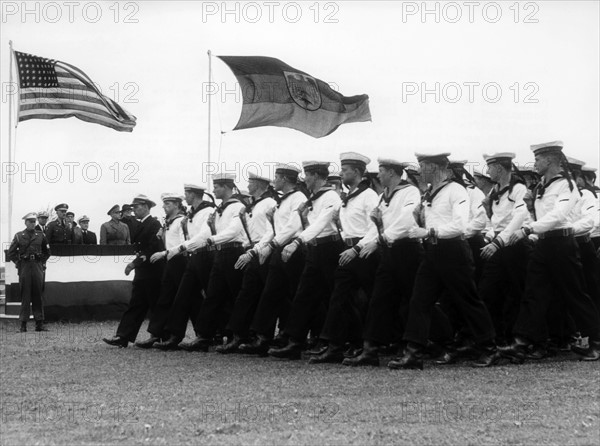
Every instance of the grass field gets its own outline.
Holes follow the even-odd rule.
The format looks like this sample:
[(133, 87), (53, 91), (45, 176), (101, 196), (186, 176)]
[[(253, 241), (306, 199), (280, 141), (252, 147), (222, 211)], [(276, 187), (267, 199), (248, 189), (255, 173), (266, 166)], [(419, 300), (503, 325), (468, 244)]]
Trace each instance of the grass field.
[(320, 444), (447, 444), (458, 445), (481, 444), (530, 444), (587, 445), (600, 443), (600, 363), (580, 363), (570, 354), (542, 362), (529, 362), (521, 366), (507, 364), (484, 370), (472, 369), (466, 364), (439, 367), (428, 362), (424, 371), (392, 371), (384, 367), (355, 369), (336, 365), (311, 366), (305, 361), (286, 362), (274, 359), (201, 353), (147, 351), (132, 347), (122, 349), (106, 346), (100, 338), (114, 335), (117, 323), (49, 324), (49, 333), (16, 334), (16, 322), (1, 321), (1, 410), (0, 445), (61, 444)]

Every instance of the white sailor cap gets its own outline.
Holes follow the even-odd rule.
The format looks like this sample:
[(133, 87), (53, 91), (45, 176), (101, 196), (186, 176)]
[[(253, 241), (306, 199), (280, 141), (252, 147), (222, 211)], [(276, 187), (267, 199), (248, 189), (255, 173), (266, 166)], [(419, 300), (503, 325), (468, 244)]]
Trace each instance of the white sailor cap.
[(512, 152), (498, 152), (490, 155), (486, 154), (482, 155), (484, 159), (488, 165), (494, 163), (502, 161), (508, 161), (512, 162), (512, 161), (516, 156), (516, 154)]
[(212, 175), (213, 184), (226, 184), (228, 183), (232, 185), (235, 183), (236, 179), (236, 175), (231, 173), (219, 173)]
[(40, 218), (49, 218), (49, 213), (47, 211), (43, 210), (37, 213), (37, 217)]
[(251, 180), (264, 181), (262, 182), (270, 183), (272, 180), (269, 178), (262, 176), (256, 174), (252, 172), (249, 172), (248, 175), (248, 179)]
[(83, 222), (88, 221), (89, 223), (90, 219), (88, 216), (84, 215), (78, 219), (78, 223), (79, 223)]
[(27, 221), (28, 220), (33, 220), (37, 219), (37, 214), (35, 212), (31, 212), (27, 214), (23, 217), (23, 220)]
[(340, 154), (340, 160), (342, 165), (347, 164), (356, 165), (365, 168), (372, 161), (368, 157), (356, 152), (344, 152)]
[(469, 162), (465, 159), (459, 159), (461, 160), (455, 159), (449, 159), (449, 166), (462, 167)]
[(181, 196), (175, 193), (164, 193), (162, 194), (161, 195), (161, 199), (163, 202), (170, 202), (168, 201), (175, 202), (180, 202), (182, 201)]
[(301, 174), (301, 169), (298, 167), (292, 164), (282, 163), (277, 163), (275, 166), (275, 173), (277, 174), (284, 175), (292, 177), (297, 177), (300, 172)]
[(562, 141), (553, 141), (551, 142), (543, 143), (529, 146), (535, 155), (547, 153), (554, 153), (562, 151), (564, 145)]
[(596, 168), (589, 166), (583, 166), (582, 169), (583, 172), (590, 172), (594, 173), (598, 170)]
[(327, 171), (330, 165), (330, 162), (324, 161), (318, 161), (312, 160), (310, 161), (303, 161), (302, 164), (305, 173), (309, 172), (322, 171)]
[(421, 162), (423, 161), (438, 164), (445, 164), (449, 163), (448, 157), (452, 154), (449, 152), (433, 152), (431, 153), (415, 152), (415, 155), (418, 161)]
[(342, 179), (341, 174), (339, 173), (333, 173), (335, 174), (331, 174), (327, 177), (327, 181), (341, 181)]
[(198, 191), (203, 192), (207, 190), (208, 186), (204, 184), (184, 183), (184, 191)]
[(581, 170), (582, 168), (586, 163), (587, 162), (571, 157), (567, 157), (567, 161), (571, 169), (576, 169)]
[(377, 161), (380, 166), (384, 166), (388, 167), (395, 166), (400, 167), (404, 169), (410, 166), (414, 166), (414, 163), (411, 163), (398, 160), (393, 158), (388, 158), (390, 157), (385, 158), (379, 157)]

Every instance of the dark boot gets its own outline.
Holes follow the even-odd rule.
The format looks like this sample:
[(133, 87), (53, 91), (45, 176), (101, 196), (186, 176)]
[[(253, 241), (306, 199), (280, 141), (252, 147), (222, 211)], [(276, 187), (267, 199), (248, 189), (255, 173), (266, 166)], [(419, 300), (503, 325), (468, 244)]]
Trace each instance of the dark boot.
[(270, 340), (266, 338), (259, 336), (254, 342), (250, 343), (244, 343), (240, 344), (239, 349), (240, 353), (258, 355), (263, 357), (267, 356), (268, 351), (270, 346)]
[(478, 360), (472, 363), (472, 367), (481, 368), (490, 367), (499, 363), (501, 359), (501, 356), (495, 344), (491, 344), (485, 346), (481, 349), (482, 353)]
[(166, 341), (158, 342), (153, 343), (153, 347), (164, 351), (170, 351), (179, 350), (179, 345), (182, 340), (179, 336), (171, 335)]
[(409, 343), (406, 348), (403, 356), (393, 360), (388, 363), (388, 367), (391, 369), (416, 369), (423, 370), (423, 350), (422, 346), (413, 343)]
[(586, 361), (596, 361), (600, 359), (600, 341), (590, 341), (588, 349), (582, 349), (579, 347), (573, 347), (572, 350), (577, 354), (581, 355), (581, 360)]
[(290, 339), (288, 343), (285, 347), (281, 348), (272, 348), (268, 350), (268, 355), (274, 357), (283, 359), (296, 360), (301, 359), (302, 349), (302, 344), (294, 340)]
[(344, 360), (344, 356), (343, 347), (338, 346), (334, 345), (329, 345), (323, 353), (319, 355), (312, 356), (309, 360), (309, 364), (331, 363), (340, 364)]
[(126, 348), (128, 345), (128, 340), (122, 337), (118, 336), (114, 336), (113, 338), (103, 338), (103, 341), (109, 345), (113, 346), (117, 346), (121, 348)]
[(139, 341), (135, 342), (135, 346), (140, 348), (147, 349), (151, 348), (154, 344), (160, 341), (160, 338), (159, 338), (155, 336), (151, 336), (151, 337), (144, 341)]
[(177, 345), (182, 349), (190, 352), (195, 351), (209, 352), (208, 351), (212, 341), (210, 339), (206, 339), (199, 336), (192, 341), (188, 343), (181, 343)]
[(41, 321), (36, 321), (36, 325), (35, 330), (37, 332), (47, 332), (48, 330), (45, 326), (43, 322), (43, 321), (39, 320)]
[(20, 324), (19, 333), (27, 332), (27, 323), (26, 321), (22, 321)]
[(373, 366), (378, 367), (380, 363), (379, 359), (378, 350), (377, 346), (374, 345), (367, 341), (365, 341), (363, 348), (362, 353), (356, 357), (343, 359), (342, 364), (348, 366)]
[(531, 344), (525, 340), (519, 337), (515, 337), (515, 341), (511, 344), (505, 347), (498, 348), (500, 355), (511, 360), (511, 362), (521, 364), (524, 362), (528, 349)]
[(232, 340), (226, 344), (224, 345), (217, 346), (215, 349), (216, 352), (223, 354), (238, 353), (239, 351), (239, 346), (242, 344), (241, 339), (239, 336), (234, 336)]

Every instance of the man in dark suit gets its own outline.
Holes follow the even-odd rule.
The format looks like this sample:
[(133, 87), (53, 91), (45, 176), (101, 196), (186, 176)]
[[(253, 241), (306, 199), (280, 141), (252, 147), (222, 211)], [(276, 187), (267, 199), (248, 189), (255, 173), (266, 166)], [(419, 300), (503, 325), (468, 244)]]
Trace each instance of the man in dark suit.
[(121, 217), (120, 221), (128, 226), (130, 235), (133, 235), (137, 228), (140, 223), (132, 214), (133, 210), (132, 206), (129, 204), (124, 204), (121, 209)]
[(44, 233), (46, 232), (47, 222), (49, 217), (49, 213), (45, 211), (39, 211), (37, 215), (38, 223), (35, 227), (35, 231), (40, 231)]
[(135, 216), (141, 221), (131, 238), (132, 244), (136, 245), (136, 259), (125, 267), (125, 274), (129, 275), (131, 271), (135, 270), (132, 289), (132, 295), (127, 309), (121, 319), (115, 337), (102, 339), (107, 344), (126, 348), (129, 342), (134, 342), (148, 310), (153, 310), (159, 294), (164, 260), (157, 261), (153, 263), (150, 262), (152, 255), (162, 249), (162, 244), (157, 234), (161, 228), (161, 224), (156, 219), (150, 215), (150, 209), (157, 204), (144, 195), (138, 195), (133, 201), (132, 205)]
[(97, 245), (97, 237), (95, 233), (89, 230), (89, 217), (85, 216), (85, 215), (78, 219), (79, 227), (74, 228), (74, 239), (78, 240), (74, 243), (89, 245)]

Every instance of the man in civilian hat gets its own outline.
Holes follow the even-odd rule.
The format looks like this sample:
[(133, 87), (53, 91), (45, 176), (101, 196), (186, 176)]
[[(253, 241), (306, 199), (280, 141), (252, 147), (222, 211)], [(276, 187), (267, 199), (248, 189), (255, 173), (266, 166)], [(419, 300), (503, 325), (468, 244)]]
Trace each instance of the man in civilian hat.
[(129, 228), (126, 224), (121, 222), (121, 211), (118, 204), (116, 204), (106, 213), (112, 218), (107, 222), (102, 224), (100, 230), (100, 245), (126, 245), (131, 244), (133, 235), (129, 232)]
[(222, 201), (207, 221), (208, 230), (204, 228), (200, 237), (199, 247), (210, 246), (216, 251), (208, 283), (206, 297), (201, 306), (196, 323), (200, 331), (199, 335), (190, 343), (180, 344), (181, 348), (190, 351), (207, 351), (218, 331), (223, 328), (229, 318), (236, 297), (240, 290), (243, 274), (241, 270), (236, 270), (234, 266), (240, 255), (244, 252), (243, 245), (248, 242), (247, 236), (240, 222), (240, 213), (244, 208), (244, 204), (238, 199), (233, 196), (236, 188), (234, 174), (221, 173), (213, 175), (214, 196)]
[(335, 274), (335, 285), (329, 301), (329, 306), (320, 338), (328, 342), (328, 347), (324, 352), (311, 358), (309, 363), (340, 363), (343, 359), (343, 352), (346, 342), (360, 342), (362, 338), (362, 315), (359, 309), (357, 292), (360, 288), (370, 298), (379, 258), (376, 254), (361, 258), (359, 254), (362, 248), (361, 242), (374, 224), (370, 217), (373, 210), (377, 207), (379, 199), (376, 192), (369, 187), (369, 181), (364, 179), (366, 167), (370, 162), (369, 158), (357, 152), (346, 152), (340, 154), (342, 182), (348, 187), (348, 194), (343, 198), (339, 213), (339, 221), (344, 240), (344, 251), (340, 254)]
[(510, 242), (515, 243), (534, 233), (538, 238), (528, 263), (526, 289), (514, 329), (515, 340), (511, 345), (500, 349), (502, 355), (517, 361), (522, 362), (533, 345), (545, 342), (548, 337), (548, 328), (546, 322), (546, 315), (552, 296), (564, 303), (582, 336), (589, 338), (589, 349), (572, 349), (586, 361), (595, 361), (600, 359), (600, 318), (598, 310), (584, 288), (584, 278), (577, 245), (574, 236), (573, 225), (567, 217), (579, 199), (579, 192), (568, 173), (561, 140), (531, 146), (535, 159), (535, 168), (542, 177), (541, 181), (533, 192), (534, 222), (526, 223), (511, 235)]
[(422, 254), (422, 248), (419, 241), (409, 237), (409, 230), (417, 225), (413, 214), (420, 201), (420, 194), (418, 188), (402, 179), (408, 163), (392, 158), (379, 158), (379, 178), (384, 190), (370, 217), (374, 223), (356, 247), (360, 258), (367, 260), (376, 255), (375, 250), (379, 251), (381, 258), (374, 275), (374, 287), (367, 311), (364, 330), (361, 334), (363, 341), (363, 349), (361, 354), (353, 358), (345, 358), (342, 364), (350, 366), (379, 366), (379, 350), (391, 344), (396, 344), (400, 341), (407, 317), (408, 305), (416, 273)]
[(133, 207), (129, 204), (124, 204), (121, 208), (121, 217), (120, 221), (128, 226), (130, 235), (134, 233), (136, 229), (140, 222), (133, 216)]
[[(206, 192), (208, 186), (189, 183), (185, 183), (184, 188), (185, 200), (190, 207), (187, 214), (182, 221), (181, 225), (185, 240), (181, 244), (170, 249), (167, 255), (169, 259), (175, 256), (187, 257), (187, 263), (173, 303), (170, 309), (166, 323), (166, 330), (170, 335), (167, 340), (155, 343), (154, 347), (164, 350), (177, 350), (186, 333), (188, 319), (192, 321), (196, 334), (200, 334), (197, 319), (207, 287), (214, 256), (214, 252), (209, 246), (199, 247), (205, 237), (201, 230), (208, 228), (207, 222), (215, 207), (214, 200), (210, 194)], [(205, 195), (209, 197), (210, 201), (204, 199)]]
[(38, 223), (35, 227), (35, 231), (40, 231), (45, 233), (49, 216), (49, 212), (41, 210), (43, 211), (38, 212), (37, 215)]
[(423, 239), (425, 246), (425, 256), (418, 269), (409, 308), (408, 319), (403, 338), (407, 343), (404, 355), (387, 363), (391, 369), (423, 368), (423, 354), (429, 338), (434, 307), (439, 298), (441, 292), (445, 290), (452, 304), (458, 311), (475, 342), (482, 352), (481, 358), (472, 365), (479, 367), (486, 367), (497, 363), (499, 358), (494, 341), (495, 335), (492, 321), (485, 305), (478, 296), (474, 278), (474, 264), (470, 247), (464, 236), (468, 224), (469, 208), (469, 197), (465, 187), (452, 180), (452, 175), (448, 168), (450, 153), (440, 153), (416, 154), (421, 168), (421, 179), (432, 186), (431, 191), (425, 195), (419, 226), (409, 229), (409, 237)]
[(233, 333), (232, 339), (225, 345), (217, 346), (216, 351), (223, 354), (236, 353), (241, 344), (249, 340), (249, 328), (268, 273), (268, 263), (260, 264), (257, 250), (251, 249), (259, 243), (262, 237), (271, 235), (273, 231), (273, 226), (266, 215), (276, 207), (279, 197), (270, 184), (270, 178), (249, 172), (248, 189), (252, 199), (239, 214), (240, 222), (249, 240), (248, 251), (239, 257), (234, 267), (243, 271), (242, 285), (236, 298), (232, 312), (226, 328)]
[(81, 237), (81, 244), (90, 245), (97, 245), (97, 237), (95, 233), (89, 230), (89, 224), (90, 218), (84, 215), (78, 219), (79, 227), (74, 230), (79, 233)]
[[(267, 352), (270, 356), (287, 359), (300, 359), (308, 331), (314, 328), (313, 322), (319, 315), (319, 311), (326, 311), (330, 296), (335, 284), (335, 273), (339, 260), (339, 256), (344, 249), (344, 243), (334, 220), (339, 210), (341, 200), (337, 192), (326, 184), (329, 173), (329, 162), (317, 161), (304, 161), (303, 165), (306, 184), (311, 193), (310, 197), (302, 206), (307, 212), (305, 217), (301, 216), (304, 230), (282, 250), (282, 260), (286, 262), (305, 245), (307, 249), (306, 261), (284, 331), (289, 338), (288, 344), (281, 348), (272, 348)], [(313, 332), (311, 336), (317, 336), (321, 333)]]
[(15, 234), (7, 254), (7, 258), (15, 263), (19, 277), (19, 285), (21, 296), (21, 308), (19, 316), (20, 324), (20, 332), (26, 332), (29, 318), (32, 310), (36, 325), (35, 331), (47, 331), (43, 324), (44, 320), (44, 315), (42, 297), (45, 263), (50, 256), (50, 247), (43, 232), (35, 230), (37, 214), (30, 213), (23, 217), (26, 229)]
[(68, 210), (68, 205), (65, 203), (61, 203), (54, 208), (56, 212), (57, 216), (56, 220), (51, 221), (47, 226), (45, 235), (49, 244), (71, 244), (73, 240), (73, 232), (71, 227), (66, 220), (66, 214)]
[(161, 227), (160, 223), (150, 215), (150, 209), (155, 206), (154, 202), (144, 195), (139, 195), (134, 198), (132, 205), (135, 216), (140, 220), (140, 224), (132, 237), (132, 242), (136, 247), (136, 258), (126, 266), (125, 274), (129, 275), (131, 271), (135, 271), (132, 287), (132, 295), (127, 309), (122, 317), (115, 336), (109, 339), (103, 339), (107, 344), (126, 348), (129, 342), (134, 342), (148, 310), (153, 310), (160, 292), (160, 286), (164, 262), (151, 263), (151, 258), (153, 254), (161, 250), (161, 240), (156, 236)]
[(479, 284), (479, 294), (487, 306), (494, 323), (498, 343), (503, 344), (512, 340), (512, 328), (515, 322), (520, 301), (525, 288), (526, 270), (532, 245), (528, 238), (514, 244), (509, 243), (510, 237), (514, 231), (519, 230), (524, 218), (528, 221), (529, 215), (524, 199), (528, 189), (522, 180), (513, 171), (513, 160), (516, 154), (509, 152), (501, 152), (490, 155), (482, 155), (488, 167), (488, 172), (495, 185), (486, 199), (491, 225), (490, 231), (486, 235), (486, 244), (481, 251), (482, 258), (486, 261)]
[(292, 298), (295, 294), (303, 267), (305, 256), (303, 250), (297, 251), (287, 262), (283, 262), (281, 254), (284, 247), (294, 239), (302, 230), (302, 223), (297, 209), (306, 201), (307, 197), (298, 184), (300, 169), (293, 164), (277, 163), (275, 169), (274, 188), (282, 194), (272, 216), (272, 223), (273, 231), (267, 232), (255, 246), (253, 250), (258, 257), (259, 263), (268, 265), (268, 273), (250, 328), (257, 338), (252, 342), (239, 345), (239, 351), (249, 354), (266, 355), (273, 337), (276, 324), (278, 317), (280, 333), (285, 326)]
[[(166, 341), (170, 336), (166, 328), (169, 313), (177, 293), (186, 266), (187, 256), (174, 256), (166, 262), (160, 287), (160, 294), (150, 320), (147, 331), (151, 334), (146, 341), (138, 341), (135, 345), (141, 348), (149, 348), (161, 340)], [(163, 193), (161, 197), (165, 214), (165, 218), (163, 226), (159, 232), (159, 237), (162, 241), (164, 250), (154, 253), (150, 259), (150, 263), (165, 262), (169, 250), (182, 244), (185, 240), (182, 223), (184, 216), (179, 210), (183, 199), (175, 193)]]

